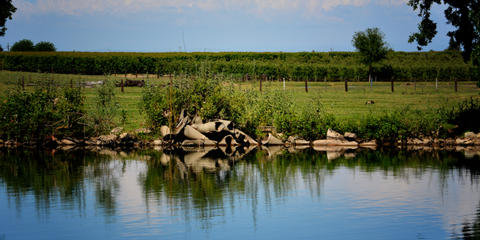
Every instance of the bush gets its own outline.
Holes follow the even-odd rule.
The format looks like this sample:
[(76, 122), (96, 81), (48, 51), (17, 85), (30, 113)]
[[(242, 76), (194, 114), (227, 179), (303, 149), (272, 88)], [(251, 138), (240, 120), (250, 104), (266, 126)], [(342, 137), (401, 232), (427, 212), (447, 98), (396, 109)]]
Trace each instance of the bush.
[(479, 118), (480, 120), (480, 99), (476, 98), (471, 98), (468, 100), (466, 100), (451, 108), (441, 108), (438, 112), (444, 122), (455, 126), (454, 133), (458, 135), (462, 134), (466, 131), (478, 132), (480, 129)]
[(33, 92), (29, 92), (18, 89), (9, 91), (6, 98), (0, 104), (0, 134), (3, 139), (14, 139), (21, 142), (34, 141), (40, 141), (44, 139), (48, 136), (55, 136), (59, 137), (70, 136), (77, 136), (81, 135), (82, 121), (84, 114), (82, 110), (83, 104), (83, 97), (81, 97), (79, 89), (63, 89), (63, 91), (58, 91), (50, 87), (36, 88)]
[(116, 125), (115, 118), (118, 114), (118, 103), (115, 94), (115, 86), (114, 82), (109, 80), (105, 80), (104, 83), (96, 88), (96, 96), (93, 111), (87, 115), (87, 126), (89, 127), (88, 132), (97, 136), (101, 134), (105, 134)]
[(143, 89), (141, 108), (146, 114), (149, 125), (155, 128), (168, 124), (168, 118), (171, 110), (173, 114), (173, 123), (175, 123), (181, 111), (184, 110), (193, 115), (197, 114), (205, 120), (222, 119), (230, 120), (236, 122), (241, 122), (241, 116), (244, 112), (246, 97), (240, 92), (234, 90), (233, 86), (215, 79), (207, 78), (197, 78), (195, 79), (178, 79), (174, 81), (172, 87), (148, 86)]
[(42, 41), (38, 43), (34, 46), (34, 51), (38, 51), (55, 52), (56, 50), (56, 49), (53, 43), (44, 41)]
[(10, 51), (14, 52), (23, 51), (35, 51), (34, 45), (32, 41), (27, 39), (24, 39), (14, 43), (11, 48)]

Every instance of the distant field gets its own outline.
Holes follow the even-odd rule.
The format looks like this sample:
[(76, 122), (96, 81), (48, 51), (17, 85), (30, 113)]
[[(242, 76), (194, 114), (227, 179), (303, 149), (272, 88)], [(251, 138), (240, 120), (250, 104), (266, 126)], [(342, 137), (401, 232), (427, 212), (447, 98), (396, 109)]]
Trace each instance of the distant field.
[[(367, 82), (349, 82), (349, 91), (345, 92), (343, 82), (308, 82), (308, 94), (305, 90), (305, 82), (287, 82), (284, 90), (292, 92), (296, 102), (308, 104), (309, 99), (318, 98), (327, 111), (336, 115), (340, 120), (349, 121), (357, 121), (369, 113), (378, 114), (407, 107), (424, 111), (431, 111), (443, 106), (449, 106), (471, 97), (480, 98), (480, 90), (474, 82), (458, 82), (458, 92), (454, 92), (454, 82), (439, 82), (438, 89), (435, 88), (435, 82), (401, 82), (395, 83), (395, 92), (391, 93), (390, 82), (374, 82), (372, 89)], [(71, 81), (74, 85), (79, 82), (96, 81), (110, 79), (119, 81), (123, 76), (99, 76), (83, 75), (47, 74), (0, 71), (0, 95), (4, 95), (6, 89), (16, 87), (18, 82), (23, 78), (27, 89), (32, 88), (31, 84), (39, 80), (44, 81), (49, 79), (60, 85), (69, 86)], [(127, 118), (125, 128), (130, 130), (144, 126), (145, 117), (139, 110), (142, 89), (137, 87), (127, 87), (123, 94), (118, 87), (117, 93), (120, 110), (126, 110)], [(283, 90), (283, 83), (278, 81), (266, 81), (262, 83), (262, 91)], [(95, 95), (95, 88), (84, 88), (86, 99), (86, 110), (92, 109)], [(239, 89), (250, 89), (259, 90), (259, 81), (248, 81), (246, 82), (236, 82), (235, 86)], [(169, 82), (169, 77), (157, 77), (150, 75), (148, 80), (144, 74), (141, 78), (153, 84), (165, 84)], [(365, 104), (368, 100), (373, 100), (375, 104)]]

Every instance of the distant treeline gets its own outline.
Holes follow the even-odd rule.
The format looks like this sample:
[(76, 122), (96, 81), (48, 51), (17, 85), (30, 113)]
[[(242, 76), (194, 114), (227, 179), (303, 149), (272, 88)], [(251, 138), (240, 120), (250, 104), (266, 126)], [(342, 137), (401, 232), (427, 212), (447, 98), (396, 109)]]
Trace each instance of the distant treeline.
[[(336, 81), (347, 80), (352, 81), (368, 79), (368, 68), (360, 63), (358, 53), (352, 52), (308, 52), (286, 53), (281, 52), (263, 53), (241, 52), (203, 53), (107, 53), (85, 52), (2, 52), (0, 56), (0, 69), (15, 71), (60, 73), (93, 75), (130, 73), (162, 75), (170, 74), (203, 75), (223, 75), (241, 79), (263, 78), (272, 80), (283, 79), (298, 81), (306, 80), (313, 81)], [(440, 81), (457, 80), (477, 80), (480, 75), (479, 71), (470, 64), (464, 63), (460, 53), (452, 50), (442, 52), (390, 52), (386, 60), (373, 67), (373, 75), (379, 81), (408, 81), (412, 80), (425, 81), (431, 81), (436, 79)]]

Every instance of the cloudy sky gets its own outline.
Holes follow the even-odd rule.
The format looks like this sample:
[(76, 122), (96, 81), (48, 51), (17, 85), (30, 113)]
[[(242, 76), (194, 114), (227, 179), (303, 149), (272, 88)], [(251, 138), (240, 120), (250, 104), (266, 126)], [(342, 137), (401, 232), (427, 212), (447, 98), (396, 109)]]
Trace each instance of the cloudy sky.
[[(419, 20), (415, 12), (406, 4), (406, 0), (13, 0), (14, 5), (18, 8), (11, 21), (7, 22), (7, 34), (0, 38), (0, 44), (5, 47), (21, 39), (30, 39), (34, 41), (52, 41), (60, 51), (128, 51), (151, 52), (180, 51), (347, 51), (353, 50), (351, 39), (354, 32), (364, 30), (369, 27), (379, 27), (386, 35), (386, 40), (395, 51), (416, 51), (416, 46), (407, 42), (409, 34), (415, 31)], [(439, 33), (432, 44), (424, 50), (444, 50), (448, 45), (448, 40), (445, 34), (450, 29), (443, 17), (443, 10), (440, 5), (434, 9), (433, 17), (439, 22)]]

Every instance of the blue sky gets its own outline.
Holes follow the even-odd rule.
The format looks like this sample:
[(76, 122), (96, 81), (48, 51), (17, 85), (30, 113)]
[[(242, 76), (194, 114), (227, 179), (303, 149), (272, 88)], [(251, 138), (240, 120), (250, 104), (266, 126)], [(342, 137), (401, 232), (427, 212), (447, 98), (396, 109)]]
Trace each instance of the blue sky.
[[(416, 51), (416, 45), (407, 43), (408, 35), (416, 30), (419, 18), (403, 0), (218, 0), (12, 0), (18, 9), (11, 20), (7, 22), (7, 34), (0, 39), (0, 45), (5, 46), (25, 38), (34, 41), (52, 41), (60, 51), (135, 51), (140, 52), (201, 51), (332, 51), (353, 51), (351, 39), (354, 32), (364, 30), (369, 27), (379, 27), (385, 34), (390, 47), (398, 51)], [(444, 50), (448, 45), (446, 34), (450, 28), (444, 21), (443, 10), (440, 5), (433, 10), (433, 18), (438, 21), (438, 34), (434, 41), (426, 50)]]

